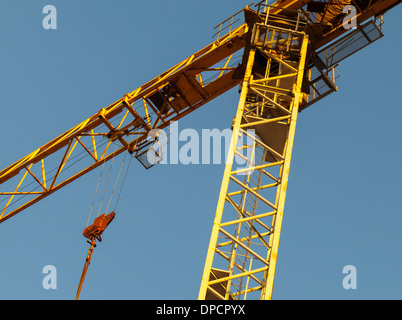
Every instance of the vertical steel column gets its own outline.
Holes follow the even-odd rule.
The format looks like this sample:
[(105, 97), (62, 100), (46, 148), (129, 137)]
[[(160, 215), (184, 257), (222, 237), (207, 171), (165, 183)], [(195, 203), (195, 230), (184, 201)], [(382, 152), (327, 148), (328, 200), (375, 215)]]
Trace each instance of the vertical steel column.
[(199, 295), (199, 299), (205, 299), (212, 266), (212, 264), (218, 239), (220, 228), (227, 190), (229, 185), (229, 179), (231, 174), (233, 161), (235, 154), (238, 137), (243, 113), (246, 101), (248, 90), (249, 81), (251, 76), (254, 63), (255, 50), (251, 50), (248, 59), (248, 61), (244, 78), (235, 122), (233, 129), (233, 133), (227, 159), (228, 159), (225, 168), (224, 175), (219, 198), (214, 222), (212, 232), (210, 243), (208, 250), (206, 262)]
[(303, 102), (303, 93), (301, 92), (302, 88), (308, 42), (307, 36), (303, 38), (303, 43), (300, 54), (300, 58), (297, 77), (294, 87), (294, 96), (290, 105), (291, 116), (289, 126), (289, 132), (286, 143), (286, 150), (284, 156), (284, 161), (281, 170), (281, 177), (277, 189), (277, 200), (276, 204), (277, 208), (277, 212), (273, 218), (272, 233), (270, 237), (270, 249), (267, 258), (269, 262), (269, 266), (266, 276), (266, 282), (262, 290), (261, 299), (270, 300), (272, 299), (274, 281), (280, 237), (287, 189), (292, 154), (296, 127), (297, 118), (300, 104)]
[[(198, 299), (225, 300), (233, 300), (250, 298), (261, 299), (271, 299), (289, 174), (292, 151), (299, 105), (303, 99), (302, 87), (308, 42), (308, 37), (297, 29), (289, 31), (266, 24), (257, 24), (249, 55), (236, 117), (233, 127), (233, 133), (219, 198)], [(239, 159), (243, 160), (244, 165), (239, 165)]]

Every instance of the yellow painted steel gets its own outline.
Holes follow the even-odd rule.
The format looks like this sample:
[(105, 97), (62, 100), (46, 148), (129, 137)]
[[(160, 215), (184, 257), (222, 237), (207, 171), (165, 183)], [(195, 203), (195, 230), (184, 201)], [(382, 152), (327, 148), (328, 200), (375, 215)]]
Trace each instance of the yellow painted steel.
[[(232, 58), (234, 53), (244, 48), (249, 31), (248, 24), (243, 24), (169, 70), (105, 108), (60, 136), (0, 172), (0, 185), (11, 189), (0, 193), (0, 201), (4, 197), (10, 197), (0, 209), (0, 224), (10, 218), (110, 160), (114, 157), (128, 150), (133, 153), (147, 147), (148, 133), (152, 130), (165, 128), (172, 122), (182, 118), (240, 83), (242, 79), (233, 77), (238, 67), (226, 67), (234, 62)], [(172, 90), (171, 95), (165, 94), (165, 106), (157, 105), (151, 101), (153, 96), (162, 95), (161, 90)], [(198, 82), (204, 72), (215, 72), (216, 76), (208, 82)], [(76, 164), (76, 159), (84, 156), (91, 158), (83, 163)], [(34, 181), (34, 186), (23, 192), (21, 186), (30, 186)], [(213, 67), (221, 61), (225, 61), (225, 67)], [(118, 148), (110, 148), (118, 140)]]
[[(208, 284), (212, 267), (212, 264), (219, 233), (220, 226), (222, 218), (223, 210), (225, 203), (226, 195), (229, 183), (229, 178), (231, 174), (233, 161), (228, 160), (226, 165), (222, 184), (218, 202), (218, 205), (213, 225), (212, 233), (207, 255), (201, 286), (199, 294), (199, 299), (204, 299), (207, 293)], [(237, 139), (247, 95), (248, 91), (248, 82), (251, 76), (252, 69), (254, 62), (255, 51), (251, 49), (248, 59), (245, 76), (243, 81), (241, 94), (237, 113), (235, 123), (233, 130), (234, 131), (228, 153), (228, 159), (234, 159), (237, 143)]]
[(286, 144), (286, 152), (284, 158), (283, 169), (281, 181), (278, 187), (278, 202), (277, 213), (274, 220), (273, 227), (274, 232), (270, 240), (270, 244), (271, 250), (268, 258), (270, 262), (268, 272), (267, 281), (263, 289), (262, 296), (263, 299), (272, 299), (272, 297), (277, 260), (281, 231), (288, 181), (295, 134), (297, 118), (299, 111), (299, 106), (303, 100), (303, 93), (301, 92), (307, 52), (308, 38), (306, 37), (303, 42), (302, 49), (300, 55), (301, 56), (296, 84), (294, 90), (294, 98), (292, 102), (292, 106), (290, 107), (292, 114), (290, 121), (289, 133)]
[[(204, 270), (198, 298), (218, 300), (245, 299), (251, 295), (260, 299), (271, 299), (273, 287), (290, 166), (294, 137), (299, 106), (305, 98), (302, 88), (309, 40), (307, 35), (296, 26), (294, 31), (285, 31), (269, 24), (270, 20), (266, 18), (267, 25), (261, 24), (254, 30), (255, 34), (249, 56), (236, 117), (233, 128), (233, 134), (224, 174)], [(238, 170), (232, 170), (239, 150), (245, 150), (251, 145), (238, 145), (238, 137), (242, 135), (254, 140), (249, 158), (249, 167)], [(267, 57), (264, 67), (265, 74), (258, 80), (256, 70), (260, 67), (262, 56)], [(255, 138), (244, 130), (255, 129)], [(267, 171), (276, 167), (276, 175)], [(275, 136), (280, 127), (283, 133)], [(288, 39), (279, 45), (281, 39)], [(256, 61), (256, 51), (260, 56)], [(239, 191), (230, 191), (240, 187)], [(269, 189), (271, 194), (266, 193)], [(277, 147), (282, 144), (282, 148)]]
[[(221, 37), (222, 24), (219, 26), (218, 39), (206, 47), (144, 85), (130, 93), (73, 128), (0, 172), (0, 184), (5, 190), (0, 193), (0, 197), (11, 196), (19, 196), (18, 204), (10, 198), (5, 201), (6, 205), (0, 208), (0, 223), (3, 222), (79, 178), (125, 151), (136, 152), (142, 147), (149, 131), (153, 129), (162, 129), (168, 126), (170, 121), (178, 120), (239, 84), (243, 80), (237, 76), (242, 73), (234, 68), (227, 68), (235, 52), (247, 47), (253, 24), (262, 21), (250, 21), (250, 17), (256, 17), (260, 11), (267, 10), (262, 0), (257, 6), (257, 13), (248, 7), (243, 10), (247, 19), (245, 23), (234, 29), (230, 23), (229, 32)], [(378, 1), (373, 0), (362, 2), (358, 9), (358, 23), (362, 23), (375, 15), (379, 15), (398, 4), (401, 0), (388, 0)], [(271, 14), (281, 14), (285, 22), (287, 9), (297, 10), (308, 4), (311, 0), (284, 0), (274, 4), (270, 10)], [(149, 99), (168, 86), (173, 86), (176, 99), (167, 95), (169, 109), (166, 113), (154, 107)], [(316, 50), (347, 31), (339, 26), (335, 26), (324, 33), (318, 32), (319, 38), (312, 43), (312, 48)], [(75, 155), (75, 149), (83, 151), (95, 161), (92, 163), (88, 162), (75, 172), (63, 170), (66, 164), (70, 169), (70, 164)], [(15, 186), (23, 186), (27, 179), (26, 171), (38, 185), (39, 191), (20, 191)], [(106, 137), (120, 142), (119, 148), (113, 153), (110, 148), (111, 143), (103, 146), (98, 137)], [(205, 72), (217, 71), (217, 78), (207, 83), (202, 79)], [(224, 60), (224, 66), (213, 67)], [(50, 173), (57, 168), (61, 169), (54, 175)], [(40, 163), (40, 168), (36, 170), (37, 163)], [(282, 79), (277, 77), (270, 80)], [(246, 61), (242, 61), (245, 68)], [(115, 123), (118, 118), (121, 122)], [(80, 147), (76, 148), (78, 142)]]
[[(0, 224), (122, 153), (127, 151), (138, 156), (149, 147), (148, 135), (151, 130), (165, 129), (172, 121), (177, 121), (227, 91), (241, 84), (241, 93), (233, 129), (233, 134), (226, 164), (199, 293), (199, 299), (271, 299), (273, 290), (281, 230), (298, 112), (338, 89), (334, 82), (335, 66), (319, 69), (319, 78), (311, 79), (312, 69), (318, 65), (307, 64), (320, 48), (347, 32), (340, 20), (326, 22), (324, 13), (319, 21), (311, 21), (305, 10), (289, 13), (288, 9), (299, 10), (312, 0), (280, 0), (271, 7), (263, 1), (256, 5), (258, 11), (247, 7), (238, 13), (245, 13), (245, 22), (236, 28), (232, 24), (233, 16), (215, 28), (219, 29), (216, 41), (112, 104), (0, 172)], [(357, 21), (359, 25), (372, 17), (377, 17), (401, 2), (401, 0), (362, 0), (357, 7)], [(326, 92), (320, 93), (316, 87), (321, 79), (329, 86)], [(241, 61), (233, 61), (235, 54), (243, 49), (243, 56)], [(246, 166), (234, 167), (240, 158)], [(306, 84), (312, 90), (309, 95), (305, 89)], [(228, 30), (226, 34), (221, 36), (222, 30)], [(210, 72), (214, 77), (205, 77)], [(240, 62), (238, 67), (230, 66)]]

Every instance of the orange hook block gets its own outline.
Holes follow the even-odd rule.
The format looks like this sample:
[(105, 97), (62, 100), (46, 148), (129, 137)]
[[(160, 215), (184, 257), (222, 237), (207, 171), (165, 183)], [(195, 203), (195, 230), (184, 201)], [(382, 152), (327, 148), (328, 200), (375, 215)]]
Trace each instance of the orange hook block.
[(83, 235), (87, 238), (92, 241), (95, 238), (101, 242), (102, 241), (101, 236), (104, 231), (114, 218), (116, 213), (114, 212), (109, 213), (111, 214), (106, 215), (106, 213), (96, 218), (93, 224), (84, 229)]

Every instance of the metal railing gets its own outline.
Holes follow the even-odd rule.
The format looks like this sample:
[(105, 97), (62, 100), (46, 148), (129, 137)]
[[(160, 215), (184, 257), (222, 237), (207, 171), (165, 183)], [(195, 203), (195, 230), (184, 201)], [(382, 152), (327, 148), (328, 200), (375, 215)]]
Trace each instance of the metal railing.
[[(225, 34), (229, 34), (238, 27), (244, 24), (244, 19), (240, 18), (239, 15), (244, 12), (245, 9), (241, 9), (241, 10), (237, 12), (230, 17), (214, 27), (213, 30), (217, 30), (215, 34), (211, 37), (214, 38), (216, 37), (217, 41), (221, 38), (222, 34), (227, 35)], [(253, 5), (254, 5), (254, 3), (250, 3), (249, 7)], [(228, 30), (227, 32), (225, 31)]]
[(287, 30), (298, 32), (305, 32), (308, 25), (310, 21), (310, 13), (302, 10), (294, 10), (290, 9), (280, 8), (274, 5), (260, 2), (256, 5), (257, 9), (257, 14), (259, 14), (264, 20), (265, 25), (272, 24), (276, 24)]

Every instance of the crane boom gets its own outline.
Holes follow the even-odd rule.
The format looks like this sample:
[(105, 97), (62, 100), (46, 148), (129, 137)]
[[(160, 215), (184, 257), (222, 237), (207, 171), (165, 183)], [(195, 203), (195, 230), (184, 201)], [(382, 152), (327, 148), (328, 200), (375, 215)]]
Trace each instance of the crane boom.
[[(244, 47), (249, 29), (246, 23), (237, 28), (144, 85), (130, 93), (58, 137), (0, 172), (1, 195), (3, 202), (0, 211), (0, 223), (1, 223), (60, 189), (118, 155), (128, 150), (130, 153), (139, 152), (149, 144), (147, 138), (150, 131), (164, 128), (202, 106), (240, 83), (241, 79), (234, 74), (239, 68), (233, 65), (233, 54)], [(69, 165), (80, 156), (80, 152), (90, 159), (80, 168), (73, 168)], [(225, 67), (213, 67), (221, 61), (225, 61)], [(214, 73), (213, 78), (203, 79), (207, 73)], [(24, 185), (29, 185), (30, 191), (23, 190)], [(112, 146), (115, 141), (117, 146)], [(10, 189), (3, 190), (6, 186)]]
[[(10, 218), (103, 164), (124, 151), (137, 152), (148, 145), (147, 137), (150, 131), (165, 128), (173, 121), (178, 120), (241, 83), (248, 54), (244, 54), (242, 63), (238, 66), (233, 66), (233, 54), (246, 47), (248, 39), (251, 35), (250, 28), (255, 21), (255, 12), (246, 6), (246, 22), (188, 58), (180, 63), (97, 113), (71, 129), (0, 172), (0, 224)], [(360, 23), (398, 4), (401, 0), (379, 0), (377, 1), (362, 1), (359, 7), (358, 22)], [(288, 9), (297, 10), (308, 4), (311, 0), (283, 0), (274, 4), (271, 14), (280, 14)], [(337, 26), (328, 30), (314, 45), (314, 49), (318, 49), (347, 31), (343, 28)], [(78, 157), (77, 152), (82, 152), (92, 160), (79, 168), (74, 164), (75, 171), (72, 170), (71, 162)], [(203, 76), (214, 71), (217, 75), (210, 81), (205, 81)], [(114, 151), (110, 144), (118, 140), (118, 145)], [(224, 61), (224, 66), (216, 66)], [(322, 30), (316, 31), (322, 36)], [(301, 110), (306, 107), (301, 105)]]

